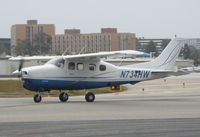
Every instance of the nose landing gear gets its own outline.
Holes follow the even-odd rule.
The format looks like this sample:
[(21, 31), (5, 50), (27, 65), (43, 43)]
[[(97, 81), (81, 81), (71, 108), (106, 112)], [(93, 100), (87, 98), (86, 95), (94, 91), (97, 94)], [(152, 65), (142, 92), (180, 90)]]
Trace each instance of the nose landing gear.
[(37, 103), (41, 102), (42, 98), (40, 94), (36, 94), (34, 97), (34, 102)]

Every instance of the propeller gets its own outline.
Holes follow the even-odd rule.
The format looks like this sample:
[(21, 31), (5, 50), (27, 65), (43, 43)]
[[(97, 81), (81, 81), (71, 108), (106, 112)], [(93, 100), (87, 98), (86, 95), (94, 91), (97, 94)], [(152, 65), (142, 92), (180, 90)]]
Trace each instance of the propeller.
[(22, 71), (21, 71), (23, 67), (24, 63), (24, 61), (22, 57), (21, 58), (19, 64), (18, 72), (18, 76), (19, 80), (20, 81), (22, 77)]
[(14, 71), (12, 74), (15, 76), (20, 77), (18, 78), (22, 77), (22, 71), (21, 71), (23, 67), (24, 63), (24, 59), (22, 57), (19, 62), (19, 65), (18, 70)]
[(24, 63), (24, 60), (22, 59), (21, 58), (18, 70), (20, 72), (23, 67)]
[(18, 76), (17, 74), (19, 81), (19, 83), (22, 84), (21, 81), (22, 75), (22, 71), (21, 71), (23, 67), (24, 63), (24, 59), (21, 57), (19, 64), (18, 72)]

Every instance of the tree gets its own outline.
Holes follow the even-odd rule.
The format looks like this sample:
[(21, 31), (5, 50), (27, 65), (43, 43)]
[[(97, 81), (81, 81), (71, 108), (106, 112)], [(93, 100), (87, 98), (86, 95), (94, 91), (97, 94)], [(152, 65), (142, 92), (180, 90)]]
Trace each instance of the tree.
[(22, 40), (18, 39), (17, 41), (17, 45), (14, 47), (14, 51), (16, 55), (22, 55), (23, 56), (27, 54), (27, 46), (28, 48), (27, 44), (28, 45), (26, 40)]
[(163, 39), (163, 48), (164, 50), (167, 45), (168, 45), (171, 40), (172, 39)]
[(42, 55), (44, 54), (48, 54), (51, 48), (52, 40), (51, 36), (48, 35), (44, 33), (39, 33), (35, 35), (34, 44), (35, 48), (38, 50), (38, 54)]
[(190, 47), (186, 44), (183, 51), (183, 55), (184, 59), (193, 59), (194, 60), (194, 64), (195, 66), (200, 64), (200, 50), (196, 49), (195, 47), (191, 46)]
[(187, 43), (186, 45), (185, 43), (183, 51), (183, 55), (184, 59), (189, 59), (190, 57), (190, 50)]
[(25, 55), (31, 55), (29, 56), (36, 55), (41, 55), (48, 54), (50, 50), (52, 42), (52, 40), (51, 36), (48, 35), (44, 33), (40, 33), (36, 34), (33, 40), (33, 42), (32, 42), (28, 40), (19, 40), (18, 39), (17, 44), (14, 49), (15, 54), (24, 56)]
[(10, 50), (8, 46), (8, 45), (0, 43), (0, 54), (4, 53), (9, 54), (10, 54)]
[(193, 59), (194, 61), (194, 65), (196, 66), (200, 64), (199, 60), (200, 56), (200, 51), (195, 48), (195, 47), (192, 46), (188, 49), (190, 49), (190, 54), (189, 59)]
[(0, 45), (0, 54), (4, 53), (5, 50), (3, 45), (1, 43)]
[(152, 53), (150, 52), (155, 53), (155, 56), (157, 56), (157, 52), (155, 43), (151, 40), (147, 46), (146, 47), (145, 52), (148, 53)]

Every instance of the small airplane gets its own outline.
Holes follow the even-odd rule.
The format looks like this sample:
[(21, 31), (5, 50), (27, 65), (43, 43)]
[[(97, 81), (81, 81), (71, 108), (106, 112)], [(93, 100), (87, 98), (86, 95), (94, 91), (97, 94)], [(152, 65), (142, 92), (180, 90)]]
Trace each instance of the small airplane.
[[(134, 56), (138, 55), (149, 56), (149, 54), (142, 52), (130, 50), (107, 52), (103, 52), (87, 54), (72, 55), (55, 57), (50, 60), (45, 64), (40, 66), (35, 66), (23, 68), (23, 63), (26, 57), (18, 58), (10, 58), (10, 60), (20, 60), (19, 69), (14, 72), (12, 73), (22, 76), (23, 87), (29, 90), (33, 91), (38, 92), (33, 98), (36, 103), (41, 102), (42, 98), (40, 92), (48, 91), (53, 90), (70, 90), (78, 90), (82, 89), (86, 90), (85, 99), (88, 102), (92, 102), (95, 100), (95, 96), (92, 92), (87, 92), (87, 89), (106, 87), (118, 88), (121, 84), (135, 84), (142, 81), (150, 80), (155, 79), (162, 78), (179, 73), (174, 65), (177, 58), (184, 43), (185, 39), (178, 38), (174, 38), (167, 46), (164, 50), (158, 57), (153, 60), (149, 62), (135, 64), (131, 65), (121, 66), (116, 66), (109, 63), (103, 61), (103, 58), (112, 57), (127, 57)], [(61, 92), (59, 98), (61, 102), (65, 102), (68, 100), (68, 96), (67, 92)], [(27, 57), (27, 60), (31, 59)]]
[(200, 73), (200, 66), (197, 67), (193, 66), (192, 67), (180, 68), (180, 70), (190, 73), (194, 72), (199, 73)]

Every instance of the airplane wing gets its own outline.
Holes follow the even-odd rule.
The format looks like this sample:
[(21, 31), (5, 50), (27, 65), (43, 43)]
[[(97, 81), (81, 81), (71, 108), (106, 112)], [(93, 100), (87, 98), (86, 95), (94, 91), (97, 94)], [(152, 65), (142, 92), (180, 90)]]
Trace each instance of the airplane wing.
[(57, 57), (60, 57), (58, 56), (35, 56), (25, 57), (19, 56), (17, 57), (13, 57), (9, 58), (10, 61), (14, 61), (27, 60), (27, 61), (30, 60), (47, 60), (47, 61)]
[(124, 51), (119, 51), (103, 52), (96, 53), (84, 54), (74, 55), (70, 56), (72, 55), (68, 56), (64, 56), (64, 59), (70, 59), (68, 60), (72, 59), (85, 60), (100, 60), (102, 58), (120, 57), (126, 57), (141, 56), (149, 56), (149, 54), (147, 53), (142, 52), (133, 50), (122, 50)]
[[(130, 50), (125, 50), (121, 51), (117, 51), (105, 52), (91, 53), (85, 54), (71, 55), (63, 56), (64, 59), (71, 59), (88, 60), (100, 60), (101, 58), (116, 57), (125, 57), (142, 56), (151, 56), (147, 53), (141, 52), (140, 51)], [(29, 60), (47, 60), (47, 61), (57, 57), (62, 57), (60, 56), (36, 56), (28, 57), (24, 57), (18, 56), (20, 57), (12, 57), (8, 60), (12, 61)]]

